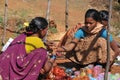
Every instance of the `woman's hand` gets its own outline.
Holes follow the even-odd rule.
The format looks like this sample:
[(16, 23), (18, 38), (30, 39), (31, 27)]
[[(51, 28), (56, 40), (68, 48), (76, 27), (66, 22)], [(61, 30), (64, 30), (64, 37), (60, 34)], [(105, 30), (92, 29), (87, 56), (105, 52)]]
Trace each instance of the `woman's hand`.
[(40, 74), (45, 74), (45, 70), (43, 68), (40, 70)]
[(55, 46), (53, 50), (53, 55), (60, 56), (58, 57), (63, 56), (61, 50), (60, 52), (61, 47), (59, 47)]
[(113, 57), (113, 61), (110, 62), (110, 66), (112, 66), (114, 62), (117, 58), (119, 55), (120, 57), (120, 51), (118, 49), (117, 51), (116, 49), (115, 54)]

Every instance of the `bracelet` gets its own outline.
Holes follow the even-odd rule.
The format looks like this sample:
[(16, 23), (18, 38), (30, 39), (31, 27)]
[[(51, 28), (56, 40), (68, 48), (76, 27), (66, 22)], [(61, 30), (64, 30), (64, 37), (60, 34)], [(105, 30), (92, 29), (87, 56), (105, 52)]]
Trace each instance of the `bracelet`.
[(49, 61), (50, 64), (53, 65), (53, 62)]
[(72, 43), (76, 45), (77, 43), (72, 41), (69, 43)]
[(64, 49), (65, 53), (67, 50), (66, 51), (65, 47), (62, 46), (61, 48)]
[(51, 57), (52, 59), (56, 59), (56, 55), (52, 55)]

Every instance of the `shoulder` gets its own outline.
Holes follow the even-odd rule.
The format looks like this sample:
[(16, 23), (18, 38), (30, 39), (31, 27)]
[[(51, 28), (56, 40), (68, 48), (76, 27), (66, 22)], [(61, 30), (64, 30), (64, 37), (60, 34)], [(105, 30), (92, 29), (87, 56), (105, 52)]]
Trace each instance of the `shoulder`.
[(81, 27), (80, 30), (79, 28), (75, 34), (76, 35), (85, 36), (85, 32), (86, 33)]
[(46, 54), (47, 56), (47, 50), (46, 49), (41, 47), (42, 48), (36, 48), (33, 52), (41, 53), (42, 54)]
[(101, 34), (106, 34), (107, 30), (104, 28), (103, 28), (100, 33)]
[(80, 38), (78, 39), (85, 37), (85, 31), (84, 30), (80, 28), (75, 34), (75, 38)]
[(76, 33), (84, 33), (85, 31), (81, 28), (79, 29), (78, 29)]

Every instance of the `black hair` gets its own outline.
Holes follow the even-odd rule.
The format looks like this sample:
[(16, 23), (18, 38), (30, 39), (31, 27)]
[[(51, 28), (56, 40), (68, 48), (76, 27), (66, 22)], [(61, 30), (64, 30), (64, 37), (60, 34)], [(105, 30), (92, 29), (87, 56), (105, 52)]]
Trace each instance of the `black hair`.
[(94, 19), (96, 21), (100, 21), (99, 12), (95, 9), (88, 9), (85, 15), (85, 19), (90, 17)]
[(109, 17), (109, 12), (105, 10), (101, 10), (100, 12), (99, 10), (100, 19), (103, 20), (108, 21)]
[(46, 19), (42, 17), (34, 17), (36, 18), (32, 19), (29, 25), (26, 29), (26, 32), (30, 34), (32, 34), (36, 33), (40, 30), (45, 29), (48, 25), (48, 23)]

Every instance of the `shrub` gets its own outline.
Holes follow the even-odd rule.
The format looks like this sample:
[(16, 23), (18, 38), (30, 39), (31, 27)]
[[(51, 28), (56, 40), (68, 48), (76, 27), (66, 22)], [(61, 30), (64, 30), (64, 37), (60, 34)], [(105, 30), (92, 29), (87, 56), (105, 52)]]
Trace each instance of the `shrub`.
[(117, 11), (120, 11), (120, 4), (117, 4), (113, 6), (113, 9)]
[(3, 19), (0, 15), (0, 25), (4, 24), (3, 23)]

